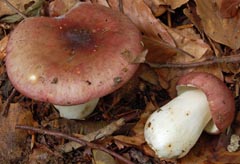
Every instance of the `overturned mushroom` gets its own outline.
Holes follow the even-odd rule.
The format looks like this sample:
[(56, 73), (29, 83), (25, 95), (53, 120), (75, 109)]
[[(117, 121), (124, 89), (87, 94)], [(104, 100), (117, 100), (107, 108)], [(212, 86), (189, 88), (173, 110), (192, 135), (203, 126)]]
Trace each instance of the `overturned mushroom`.
[[(50, 103), (62, 106), (60, 110), (65, 106), (73, 106), (79, 104), (88, 108), (85, 114), (93, 110), (97, 103), (98, 98), (106, 95), (118, 89), (130, 79), (138, 68), (138, 64), (131, 63), (141, 52), (143, 48), (141, 44), (141, 35), (139, 31), (127, 17), (119, 12), (110, 9), (101, 5), (79, 2), (74, 8), (64, 15), (52, 18), (44, 17), (28, 18), (21, 22), (11, 34), (7, 48), (6, 65), (9, 78), (15, 88), (24, 95), (33, 99)], [(73, 118), (77, 119), (79, 114), (70, 114)], [(66, 107), (65, 114), (71, 111)], [(91, 101), (90, 105), (82, 105), (85, 103)], [(63, 117), (66, 115), (60, 113)]]
[(195, 72), (184, 75), (178, 82), (177, 87), (178, 96), (165, 105), (161, 107), (152, 114), (146, 122), (144, 134), (146, 140), (149, 145), (155, 152), (158, 157), (171, 158), (180, 158), (186, 155), (195, 144), (206, 126), (208, 125), (208, 132), (214, 133), (218, 133), (222, 132), (230, 125), (233, 120), (235, 108), (233, 95), (223, 82), (214, 76), (208, 73)]

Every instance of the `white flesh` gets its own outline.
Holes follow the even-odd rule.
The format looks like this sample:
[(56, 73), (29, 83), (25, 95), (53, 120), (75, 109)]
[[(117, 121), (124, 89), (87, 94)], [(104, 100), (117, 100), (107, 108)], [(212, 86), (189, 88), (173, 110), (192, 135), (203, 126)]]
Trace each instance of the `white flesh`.
[[(219, 132), (219, 130), (213, 120), (211, 119), (208, 123), (204, 129), (204, 131), (210, 134), (218, 134)], [(195, 87), (191, 85), (186, 85), (188, 86), (182, 85), (180, 85), (176, 87), (178, 94), (179, 95), (184, 92), (190, 89), (194, 89)]]
[(206, 126), (204, 130), (206, 132), (212, 134), (218, 134), (219, 132), (219, 130), (216, 125), (213, 121), (214, 120), (210, 120), (208, 124)]
[(54, 106), (59, 112), (61, 117), (63, 117), (69, 119), (76, 119), (81, 120), (85, 118), (93, 112), (99, 100), (99, 98), (97, 98), (82, 104), (70, 106), (66, 106), (54, 105)]
[(146, 123), (144, 133), (145, 139), (149, 145), (155, 152), (158, 157), (169, 158), (180, 158), (186, 155), (190, 150), (194, 146), (208, 122), (211, 120), (211, 115), (208, 102), (205, 94), (201, 90), (190, 87), (186, 89), (178, 96), (162, 107), (154, 112), (149, 118)]

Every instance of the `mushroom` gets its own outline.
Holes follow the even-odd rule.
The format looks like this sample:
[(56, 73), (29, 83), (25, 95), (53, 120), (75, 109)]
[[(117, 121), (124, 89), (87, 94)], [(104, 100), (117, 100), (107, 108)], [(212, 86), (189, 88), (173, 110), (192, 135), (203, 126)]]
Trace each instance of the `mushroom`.
[[(42, 17), (28, 18), (21, 22), (11, 34), (7, 47), (6, 63), (6, 67), (9, 78), (14, 87), (22, 94), (35, 100), (53, 103), (56, 108), (60, 109), (60, 115), (77, 119), (79, 114), (69, 114), (70, 111), (69, 106), (74, 107), (73, 111), (78, 111), (85, 114), (91, 112), (96, 105), (99, 98), (108, 94), (119, 88), (123, 85), (133, 76), (139, 65), (133, 62), (143, 50), (141, 39), (141, 34), (129, 18), (119, 12), (103, 6), (89, 3), (80, 2), (64, 15), (57, 17)], [(78, 104), (85, 109), (80, 110)], [(66, 112), (61, 114), (61, 110)]]
[(155, 152), (158, 157), (163, 158), (180, 158), (186, 155), (195, 144), (206, 126), (209, 126), (208, 132), (217, 134), (224, 131), (231, 123), (233, 121), (235, 108), (234, 99), (231, 92), (220, 79), (211, 74), (202, 72), (191, 72), (181, 77), (178, 82), (176, 87), (178, 96), (173, 99), (165, 105), (153, 112), (146, 122), (144, 132), (145, 139), (148, 144)]

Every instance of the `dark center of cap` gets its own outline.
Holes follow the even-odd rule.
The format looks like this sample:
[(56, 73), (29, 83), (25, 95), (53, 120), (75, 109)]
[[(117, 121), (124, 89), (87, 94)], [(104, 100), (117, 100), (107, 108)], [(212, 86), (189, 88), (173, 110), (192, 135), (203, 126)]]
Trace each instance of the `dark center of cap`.
[(90, 31), (86, 29), (77, 29), (76, 28), (66, 31), (64, 35), (72, 46), (75, 47), (80, 47), (82, 48), (87, 47), (92, 44), (93, 39)]

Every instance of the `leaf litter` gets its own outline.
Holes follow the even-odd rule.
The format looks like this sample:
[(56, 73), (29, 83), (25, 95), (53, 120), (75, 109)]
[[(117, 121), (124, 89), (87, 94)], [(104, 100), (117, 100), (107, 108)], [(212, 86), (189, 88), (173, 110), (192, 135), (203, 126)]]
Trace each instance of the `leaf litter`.
[[(121, 163), (119, 159), (105, 153), (98, 149), (92, 150), (88, 147), (81, 147), (69, 152), (61, 152), (58, 148), (71, 143), (78, 145), (73, 141), (54, 136), (44, 135), (33, 131), (15, 130), (16, 124), (38, 127), (51, 131), (57, 131), (67, 135), (85, 139), (90, 135), (92, 141), (118, 153), (128, 159), (136, 163), (178, 163), (183, 164), (194, 163), (198, 164), (205, 163), (240, 163), (239, 138), (240, 134), (239, 93), (239, 47), (239, 0), (233, 0), (229, 1), (225, 0), (208, 1), (190, 0), (173, 1), (151, 0), (89, 0), (88, 2), (101, 4), (124, 13), (133, 21), (143, 34), (143, 43), (148, 52), (144, 60), (138, 60), (142, 63), (139, 70), (131, 81), (122, 88), (102, 99), (93, 114), (83, 121), (70, 120), (62, 119), (52, 106), (48, 104), (36, 102), (22, 96), (18, 93), (13, 98), (8, 100), (12, 88), (6, 75), (4, 60), (9, 33), (23, 18), (19, 13), (7, 6), (4, 1), (0, 1), (0, 59), (2, 63), (1, 68), (1, 88), (2, 112), (4, 108), (3, 104), (9, 101), (8, 117), (1, 116), (1, 146), (0, 159), (5, 163), (13, 161), (17, 163), (45, 163), (49, 162), (56, 163)], [(213, 136), (203, 133), (198, 142), (186, 157), (176, 160), (159, 159), (147, 145), (143, 136), (143, 128), (147, 118), (152, 112), (176, 95), (175, 90), (177, 78), (190, 71), (201, 71), (210, 72), (226, 82), (236, 97), (237, 114), (231, 128), (219, 136)], [(11, 0), (10, 2), (20, 12), (27, 16), (58, 16), (69, 10), (77, 1), (58, 0), (48, 1), (21, 1)], [(122, 118), (128, 119), (116, 127), (116, 121)], [(99, 138), (97, 133), (104, 135)], [(234, 135), (236, 139), (232, 139)]]

